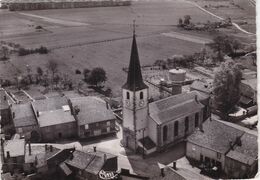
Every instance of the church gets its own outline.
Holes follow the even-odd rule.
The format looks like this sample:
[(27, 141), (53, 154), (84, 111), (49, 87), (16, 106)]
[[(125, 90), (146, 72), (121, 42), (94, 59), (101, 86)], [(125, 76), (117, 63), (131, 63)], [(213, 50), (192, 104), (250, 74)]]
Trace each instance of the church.
[(210, 113), (208, 107), (209, 97), (204, 94), (194, 91), (179, 94), (152, 102), (148, 102), (149, 96), (149, 87), (144, 82), (141, 70), (135, 32), (133, 36), (127, 81), (122, 87), (123, 121), (123, 138), (122, 142), (123, 146), (137, 152), (143, 152), (147, 155), (157, 151), (161, 151), (170, 146), (182, 141), (196, 129), (200, 129), (202, 127), (202, 123), (208, 118)]

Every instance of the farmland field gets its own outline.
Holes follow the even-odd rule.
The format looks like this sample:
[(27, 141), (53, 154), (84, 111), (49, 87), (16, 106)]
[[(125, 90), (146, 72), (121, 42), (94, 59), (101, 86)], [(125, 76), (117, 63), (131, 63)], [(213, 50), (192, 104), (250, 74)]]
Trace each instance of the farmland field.
[[(134, 18), (136, 21), (136, 29), (139, 54), (142, 65), (151, 64), (158, 59), (163, 59), (176, 54), (190, 54), (199, 51), (204, 45), (200, 41), (198, 42), (191, 38), (180, 38), (184, 35), (177, 34), (179, 38), (175, 38), (176, 34), (170, 32), (179, 31), (176, 26), (179, 18), (187, 14), (191, 15), (193, 23), (200, 22), (217, 21), (216, 18), (204, 12), (190, 4), (182, 0), (174, 0), (176, 1), (138, 2), (134, 2), (130, 7), (115, 7), (93, 8), (45, 10), (33, 11), (11, 12), (4, 10), (0, 10), (0, 21), (1, 39), (10, 42), (14, 42), (28, 48), (35, 48), (43, 45), (52, 51), (46, 55), (33, 54), (21, 57), (13, 55), (7, 63), (0, 63), (0, 78), (7, 78), (2, 76), (6, 74), (11, 78), (20, 73), (25, 72), (27, 63), (35, 73), (37, 66), (45, 67), (46, 62), (51, 59), (56, 61), (59, 65), (59, 71), (68, 74), (76, 82), (84, 76), (75, 74), (75, 70), (78, 69), (82, 71), (85, 68), (102, 67), (106, 70), (108, 78), (107, 86), (111, 87), (115, 95), (119, 95), (121, 89), (120, 88), (126, 79), (126, 75), (121, 69), (127, 66), (129, 62), (132, 33), (132, 23)], [(197, 36), (201, 39), (211, 39), (212, 37), (208, 34), (192, 32), (192, 36), (189, 37)], [(35, 26), (43, 26), (42, 30), (36, 32)], [(172, 33), (171, 36), (165, 36), (164, 33)]]

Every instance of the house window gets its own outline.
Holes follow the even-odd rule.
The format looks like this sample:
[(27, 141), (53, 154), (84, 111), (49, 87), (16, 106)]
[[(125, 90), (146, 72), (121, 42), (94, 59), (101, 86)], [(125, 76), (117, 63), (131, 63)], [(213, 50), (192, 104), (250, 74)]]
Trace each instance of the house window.
[(186, 117), (185, 120), (185, 132), (188, 132), (189, 128), (189, 117)]
[(195, 128), (199, 126), (199, 113), (196, 113), (195, 116)]
[(102, 133), (106, 133), (107, 131), (107, 129), (105, 128), (101, 130)]
[(130, 93), (128, 92), (126, 92), (127, 99), (130, 99)]
[(140, 92), (140, 99), (143, 99), (143, 92)]
[(178, 136), (178, 131), (179, 127), (178, 122), (177, 120), (174, 124), (174, 135), (175, 137)]
[(221, 153), (217, 152), (217, 159), (220, 159), (221, 157)]
[(166, 141), (167, 140), (168, 132), (168, 128), (166, 124), (163, 128), (163, 141)]
[(89, 129), (89, 128), (88, 124), (85, 124), (85, 130)]

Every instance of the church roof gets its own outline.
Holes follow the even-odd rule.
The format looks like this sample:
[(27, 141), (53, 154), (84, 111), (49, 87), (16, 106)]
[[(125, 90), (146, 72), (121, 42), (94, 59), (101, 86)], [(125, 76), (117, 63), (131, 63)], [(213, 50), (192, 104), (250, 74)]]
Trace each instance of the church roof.
[[(188, 92), (190, 93), (177, 94), (179, 95), (171, 96), (170, 97), (157, 101), (153, 102), (149, 104), (150, 113), (150, 117), (159, 124), (162, 124), (172, 120), (175, 119), (179, 118), (188, 114), (200, 111), (204, 106), (199, 101), (203, 99), (204, 98), (199, 96), (199, 93), (195, 92)], [(197, 99), (196, 101), (196, 97), (197, 95)]]
[(138, 51), (135, 34), (134, 33), (133, 38), (131, 53), (130, 62), (129, 64), (127, 81), (123, 86), (122, 88), (127, 89), (133, 91), (137, 91), (143, 89), (148, 88), (143, 81), (141, 70), (141, 68), (139, 58)]

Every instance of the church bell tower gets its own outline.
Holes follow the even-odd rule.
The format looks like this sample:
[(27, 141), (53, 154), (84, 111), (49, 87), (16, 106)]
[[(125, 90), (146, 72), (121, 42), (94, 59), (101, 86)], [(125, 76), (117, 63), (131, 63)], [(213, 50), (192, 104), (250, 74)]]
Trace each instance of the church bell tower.
[(134, 29), (132, 44), (130, 60), (128, 71), (128, 75), (126, 83), (123, 85), (122, 90), (123, 96), (122, 94), (123, 106), (123, 138), (122, 142), (125, 147), (136, 151), (138, 146), (138, 141), (144, 137), (149, 133), (147, 128), (148, 124), (147, 120), (148, 114), (148, 86), (144, 82), (142, 76), (136, 40), (135, 30)]

